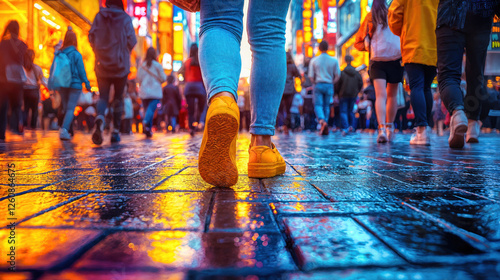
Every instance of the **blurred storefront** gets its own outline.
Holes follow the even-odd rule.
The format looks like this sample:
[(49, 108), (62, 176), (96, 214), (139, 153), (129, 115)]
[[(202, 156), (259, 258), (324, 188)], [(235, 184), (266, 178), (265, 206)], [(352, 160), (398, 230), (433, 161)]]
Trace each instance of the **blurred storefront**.
[(78, 38), (78, 49), (82, 54), (84, 63), (91, 83), (95, 86), (94, 61), (95, 61), (93, 52), (88, 41), (88, 32), (91, 26), (91, 21), (95, 16), (99, 9), (99, 0), (2, 0), (0, 3), (0, 26), (4, 27), (11, 20), (17, 20), (20, 25), (20, 36), (27, 43), (30, 48), (34, 49), (36, 54), (35, 63), (41, 66), (44, 71), (44, 75), (47, 76), (53, 59), (55, 48), (61, 45), (68, 26), (72, 26)]

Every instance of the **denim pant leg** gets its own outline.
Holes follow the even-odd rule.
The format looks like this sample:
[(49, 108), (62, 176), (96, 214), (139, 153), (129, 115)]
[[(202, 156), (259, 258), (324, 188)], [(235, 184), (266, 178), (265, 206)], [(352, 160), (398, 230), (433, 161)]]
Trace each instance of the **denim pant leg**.
[(322, 83), (319, 83), (315, 85), (314, 90), (314, 108), (316, 116), (318, 120), (319, 121), (324, 120), (326, 122), (323, 101), (324, 103), (324, 95), (326, 95), (325, 88)]
[(348, 107), (348, 112), (349, 126), (355, 129), (357, 126), (356, 120), (354, 112), (354, 106), (356, 103), (356, 98), (349, 98)]
[(334, 93), (333, 86), (332, 84), (325, 84), (325, 93), (323, 96), (323, 110), (325, 118), (325, 121), (327, 121), (327, 123), (330, 116), (330, 105)]
[(431, 114), (433, 99), (431, 91), (431, 85), (436, 73), (436, 68), (431, 66), (422, 65), (422, 64), (409, 63), (404, 66), (408, 74), (409, 81), (411, 92), (411, 102), (415, 115), (415, 126), (429, 126)]
[(72, 122), (74, 118), (74, 112), (77, 105), (80, 94), (81, 94), (82, 90), (78, 89), (64, 89), (64, 93), (68, 95), (68, 100), (65, 114), (62, 126), (62, 127), (69, 131)]
[(201, 0), (200, 5), (200, 18), (201, 22), (200, 35), (199, 57), (201, 70), (208, 96), (208, 100), (216, 94), (224, 91), (232, 93), (236, 100), (239, 77), (241, 68), (240, 46), (243, 30), (243, 10), (244, 0)]
[(251, 0), (249, 4), (247, 22), (247, 29), (253, 58), (252, 63), (250, 85), (251, 111), (251, 118), (250, 133), (258, 135), (274, 135), (276, 119), (282, 95), (284, 91), (286, 76), (286, 61), (285, 44), (286, 16), (289, 8), (290, 0)]
[(349, 98), (341, 98), (340, 101), (340, 106), (341, 126), (342, 129), (347, 129), (349, 126), (348, 114), (349, 106)]
[(144, 120), (144, 124), (149, 128), (153, 127), (152, 126), (154, 115), (158, 105), (160, 101), (159, 99), (147, 99), (143, 101), (146, 107), (146, 111)]
[(462, 70), (462, 62), (466, 39), (465, 33), (457, 30), (454, 30), (447, 26), (442, 26), (436, 30), (438, 66), (438, 79), (439, 89), (442, 101), (449, 112), (452, 114), (454, 110), (464, 110), (464, 103), (462, 91), (460, 87)]

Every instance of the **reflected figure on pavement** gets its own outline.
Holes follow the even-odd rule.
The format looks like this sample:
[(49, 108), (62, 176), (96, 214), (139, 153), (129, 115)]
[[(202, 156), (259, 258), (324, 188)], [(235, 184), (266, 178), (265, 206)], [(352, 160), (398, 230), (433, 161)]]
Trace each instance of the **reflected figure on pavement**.
[[(202, 144), (200, 149), (198, 166), (200, 174), (204, 180), (210, 184), (221, 187), (228, 187), (236, 184), (238, 179), (238, 170), (236, 166), (236, 143), (240, 121), (239, 110), (236, 101), (238, 97), (237, 90), (241, 67), (240, 46), (243, 29), (243, 0), (201, 0), (200, 13), (201, 20), (199, 60), (207, 92), (209, 104)], [(249, 2), (247, 27), (252, 54), (252, 61), (250, 85), (251, 105), (251, 118), (250, 133), (252, 134), (249, 152), (248, 175), (255, 178), (273, 177), (284, 173), (287, 165), (270, 139), (275, 132), (276, 118), (285, 84), (286, 72), (285, 38), (286, 20), (290, 0), (277, 0), (273, 1), (255, 0)]]

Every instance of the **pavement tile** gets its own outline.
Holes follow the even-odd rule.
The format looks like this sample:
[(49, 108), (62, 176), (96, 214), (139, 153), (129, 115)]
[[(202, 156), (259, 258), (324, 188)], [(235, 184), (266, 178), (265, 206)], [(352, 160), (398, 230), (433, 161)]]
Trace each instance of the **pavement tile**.
[(181, 269), (185, 268), (198, 269), (247, 268), (258, 270), (262, 269), (289, 270), (296, 269), (290, 255), (285, 248), (285, 244), (280, 234), (262, 234), (250, 232), (231, 233), (227, 232), (209, 233), (201, 233), (178, 231), (152, 231), (150, 232), (118, 232), (107, 237), (81, 257), (73, 267), (77, 269), (103, 269), (107, 270), (120, 269), (124, 266), (131, 269), (138, 268), (154, 268), (161, 269), (170, 268)]
[(126, 267), (124, 266), (119, 269), (114, 269), (110, 271), (67, 271), (59, 273), (48, 273), (43, 275), (39, 280), (85, 280), (89, 279), (96, 280), (182, 280), (186, 279), (186, 273), (182, 272), (159, 271), (157, 272), (128, 272)]
[(312, 184), (320, 190), (329, 200), (334, 201), (384, 201), (384, 199), (376, 192), (369, 188), (357, 187), (347, 182), (339, 181), (334, 182), (312, 182)]
[(345, 217), (337, 217), (319, 216), (317, 217), (286, 217), (282, 220), (285, 226), (285, 230), (293, 245), (294, 251), (298, 258), (300, 266), (305, 270), (334, 267), (345, 267), (375, 265), (382, 266), (390, 266), (404, 263), (398, 256), (354, 221), (353, 219)]
[[(16, 174), (14, 182), (15, 185), (44, 185), (53, 183), (61, 181), (71, 178), (75, 176), (45, 175), (46, 174), (40, 175), (28, 175)], [(8, 181), (10, 177), (5, 174), (0, 176), (0, 185), (8, 185), (12, 182)]]
[(424, 280), (475, 280), (476, 278), (464, 271), (455, 268), (415, 269), (407, 268), (409, 269), (365, 269), (367, 270), (359, 269), (349, 269), (341, 271), (316, 272), (308, 273), (296, 273), (288, 275), (286, 279), (295, 280), (329, 280), (333, 279), (354, 280), (368, 279), (385, 280)]
[[(0, 201), (0, 209), (5, 209), (6, 217), (13, 218), (17, 220), (0, 219), (0, 228), (2, 228), (14, 221), (18, 223), (24, 219), (38, 213), (46, 211), (63, 204), (64, 203), (76, 198), (83, 194), (79, 193), (62, 193), (40, 192), (34, 192), (25, 194)], [(12, 210), (7, 213), (7, 209), (14, 209)], [(13, 198), (13, 202), (9, 200)]]
[[(82, 248), (100, 236), (101, 232), (88, 230), (58, 229), (34, 229), (16, 228), (15, 235), (15, 239), (16, 271), (31, 270), (46, 270), (70, 258)], [(1, 243), (2, 252), (10, 252), (10, 247), (14, 244), (8, 244), (5, 240), (11, 235), (11, 229), (2, 229), (0, 232), (0, 240), (5, 241)], [(3, 260), (0, 264), (0, 269), (4, 270), (8, 269), (9, 264)]]
[(66, 191), (101, 191), (134, 190), (148, 190), (167, 177), (159, 176), (153, 176), (137, 175), (132, 177), (122, 174), (119, 175), (80, 176), (64, 181), (49, 185), (43, 190)]
[(357, 216), (356, 219), (390, 246), (409, 261), (413, 263), (457, 263), (461, 258), (464, 262), (469, 255), (470, 260), (479, 258), (480, 251), (451, 232), (438, 226), (433, 222), (424, 218), (423, 216), (402, 212), (400, 213), (388, 213), (384, 216), (376, 215), (369, 215)]
[(215, 188), (211, 185), (207, 183), (202, 179), (200, 175), (177, 175), (170, 178), (153, 189), (156, 191), (160, 190), (177, 191), (206, 191), (210, 190), (215, 191), (215, 190), (226, 191), (233, 192), (231, 191), (242, 192), (261, 192), (260, 184), (259, 180), (250, 178), (247, 176), (239, 176), (238, 183), (230, 188), (225, 189), (219, 188)]
[(278, 232), (278, 228), (272, 216), (271, 209), (267, 203), (255, 202), (231, 201), (218, 201), (214, 206), (210, 221), (209, 230), (212, 231), (245, 231), (268, 232)]
[(301, 194), (308, 193), (319, 194), (317, 190), (307, 181), (301, 177), (273, 177), (275, 178), (263, 179), (262, 180), (264, 188), (264, 191), (274, 194), (274, 193), (285, 194)]
[(197, 230), (203, 229), (211, 193), (173, 193), (145, 193), (123, 194), (92, 194), (25, 222), (20, 225), (25, 226), (60, 226), (80, 228), (105, 228), (128, 229), (174, 229)]
[(404, 210), (400, 205), (394, 203), (376, 202), (302, 202), (276, 202), (269, 204), (275, 214), (286, 215), (315, 214), (321, 215), (324, 214), (340, 215), (351, 214), (380, 213), (386, 213)]

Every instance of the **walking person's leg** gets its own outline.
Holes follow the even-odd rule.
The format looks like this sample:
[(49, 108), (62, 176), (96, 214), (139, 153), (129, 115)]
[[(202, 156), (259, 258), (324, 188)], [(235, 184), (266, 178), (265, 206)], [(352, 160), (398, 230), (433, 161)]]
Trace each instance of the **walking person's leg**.
[(388, 140), (388, 141), (392, 141), (394, 137), (394, 121), (398, 110), (397, 105), (397, 96), (399, 87), (399, 83), (387, 83), (387, 92), (386, 115), (386, 132)]
[(157, 106), (160, 101), (157, 99), (146, 99), (144, 100), (143, 100), (146, 111), (143, 123), (144, 131), (144, 132), (148, 138), (152, 137), (153, 118), (157, 108)]
[(122, 115), (124, 111), (124, 92), (127, 81), (127, 76), (120, 78), (114, 78), (112, 82), (114, 87), (113, 110), (113, 129), (111, 137), (111, 143), (115, 143), (120, 142), (121, 138), (120, 139), (119, 129), (121, 125), (121, 121)]
[(81, 90), (77, 89), (71, 89), (67, 88), (69, 89), (61, 89), (61, 90), (67, 97), (66, 111), (60, 131), (60, 139), (63, 140), (67, 140), (71, 139), (69, 132), (68, 132), (73, 121), (74, 117), (74, 112), (78, 102), (79, 97), (81, 93)]
[(33, 91), (31, 97), (32, 98), (30, 106), (31, 106), (31, 121), (30, 125), (32, 129), (36, 129), (37, 127), (39, 113), (38, 115), (38, 107), (40, 100), (40, 96), (39, 89), (37, 89)]
[(480, 124), (479, 122), (483, 108), (482, 104), (488, 99), (488, 95), (484, 81), (484, 72), (486, 56), (490, 39), (492, 19), (488, 18), (475, 17), (471, 17), (471, 26), (475, 26), (473, 30), (468, 30), (466, 40), (466, 65), (465, 69), (467, 82), (467, 92), (464, 101), (465, 112), (468, 118), (468, 126), (466, 142), (471, 143), (479, 143), (478, 139), (480, 132)]
[(104, 129), (105, 116), (106, 110), (108, 106), (111, 84), (111, 79), (107, 78), (97, 77), (97, 81), (99, 90), (99, 99), (96, 105), (97, 113), (95, 124), (95, 130), (92, 136), (93, 143), (98, 145), (102, 144), (103, 140), (102, 133)]
[(387, 92), (387, 85), (386, 80), (382, 79), (374, 79), (373, 84), (375, 89), (376, 97), (375, 105), (376, 111), (376, 118), (377, 116), (379, 134), (377, 138), (377, 142), (382, 143), (387, 142), (387, 137), (385, 129), (386, 121), (386, 114)]
[(349, 106), (348, 98), (340, 98), (340, 114), (342, 126), (341, 129), (342, 127), (343, 132), (347, 132), (347, 130), (349, 126), (349, 118), (348, 114)]
[(1, 83), (3, 84), (0, 84), (0, 141), (4, 141), (5, 139), (5, 135), (7, 124), (8, 103), (8, 99), (9, 85), (5, 83)]
[(356, 130), (355, 117), (354, 110), (354, 106), (356, 103), (356, 98), (349, 98), (348, 103), (348, 114), (349, 130)]
[(410, 144), (415, 145), (427, 145), (426, 131), (426, 127), (428, 126), (428, 101), (424, 91), (425, 84), (426, 80), (425, 69), (425, 65), (419, 64), (410, 63), (405, 65), (405, 68), (408, 75), (409, 82), (411, 93), (411, 104), (415, 115), (415, 119), (416, 133), (411, 136)]

